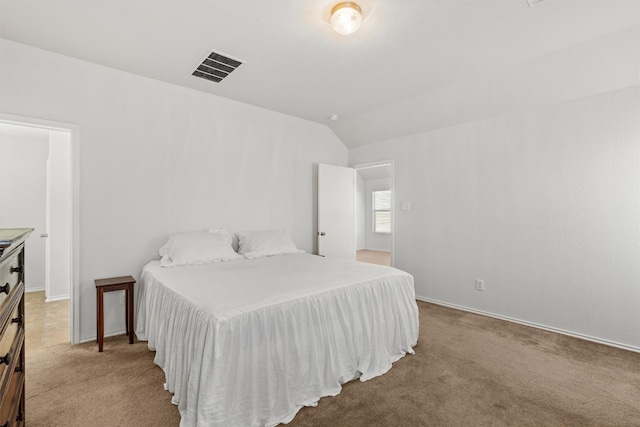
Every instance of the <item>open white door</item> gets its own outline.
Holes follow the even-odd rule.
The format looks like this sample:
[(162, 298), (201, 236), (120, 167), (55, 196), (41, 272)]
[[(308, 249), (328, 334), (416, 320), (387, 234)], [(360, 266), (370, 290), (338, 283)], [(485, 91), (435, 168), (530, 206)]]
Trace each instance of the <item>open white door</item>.
[(71, 136), (69, 131), (50, 130), (50, 147), (47, 174), (47, 264), (46, 301), (56, 301), (70, 298), (72, 275), (72, 260), (71, 243), (72, 227), (71, 148)]
[(318, 164), (318, 255), (333, 257), (355, 259), (354, 205), (354, 169), (345, 167), (322, 164)]

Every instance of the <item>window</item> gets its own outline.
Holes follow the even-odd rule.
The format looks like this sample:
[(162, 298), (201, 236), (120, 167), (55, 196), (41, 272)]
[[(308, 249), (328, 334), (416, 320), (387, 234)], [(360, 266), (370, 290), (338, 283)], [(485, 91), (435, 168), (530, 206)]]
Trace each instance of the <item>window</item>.
[(387, 190), (383, 191), (372, 191), (373, 209), (373, 233), (385, 233), (389, 234), (391, 226), (390, 219), (391, 214), (390, 210), (391, 204), (391, 190)]

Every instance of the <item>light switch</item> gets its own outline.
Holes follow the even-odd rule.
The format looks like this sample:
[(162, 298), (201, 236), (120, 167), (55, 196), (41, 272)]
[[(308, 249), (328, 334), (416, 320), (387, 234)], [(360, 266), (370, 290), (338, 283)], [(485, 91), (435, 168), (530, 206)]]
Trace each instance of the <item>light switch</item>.
[(409, 201), (403, 201), (401, 204), (401, 209), (404, 211), (409, 211), (411, 208), (411, 202)]

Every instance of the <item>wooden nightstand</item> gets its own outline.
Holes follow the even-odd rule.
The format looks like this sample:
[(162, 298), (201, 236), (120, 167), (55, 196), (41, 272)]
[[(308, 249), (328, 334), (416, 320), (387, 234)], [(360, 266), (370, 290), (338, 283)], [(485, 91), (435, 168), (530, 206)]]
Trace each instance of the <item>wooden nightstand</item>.
[(97, 340), (100, 353), (103, 351), (104, 332), (104, 292), (124, 290), (126, 294), (126, 304), (125, 317), (126, 333), (129, 337), (129, 343), (133, 345), (134, 327), (133, 317), (134, 315), (134, 301), (133, 292), (135, 280), (132, 276), (117, 277), (101, 279), (95, 279), (97, 302)]

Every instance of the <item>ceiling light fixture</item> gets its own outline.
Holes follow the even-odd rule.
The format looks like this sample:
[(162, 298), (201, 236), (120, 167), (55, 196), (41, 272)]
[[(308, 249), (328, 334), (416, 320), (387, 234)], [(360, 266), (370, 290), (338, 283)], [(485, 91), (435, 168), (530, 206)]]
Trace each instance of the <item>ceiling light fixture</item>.
[(331, 15), (331, 25), (334, 31), (342, 35), (348, 35), (353, 33), (359, 29), (362, 21), (361, 9), (355, 2), (342, 2), (337, 4), (332, 8)]

